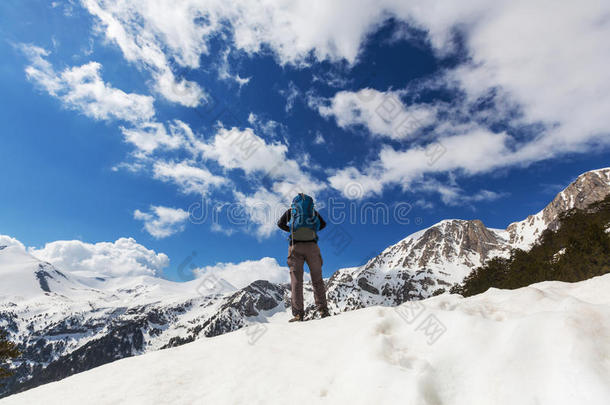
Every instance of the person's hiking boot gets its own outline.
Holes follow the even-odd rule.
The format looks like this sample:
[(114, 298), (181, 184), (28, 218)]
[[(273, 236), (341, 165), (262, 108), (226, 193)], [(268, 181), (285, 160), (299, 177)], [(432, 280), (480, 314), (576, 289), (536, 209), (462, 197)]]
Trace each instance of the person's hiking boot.
[(296, 315), (291, 319), (287, 322), (299, 322), (303, 320), (303, 316), (299, 314)]
[(319, 309), (318, 311), (320, 315), (320, 318), (325, 318), (330, 316), (330, 314), (327, 308), (322, 308), (324, 309)]

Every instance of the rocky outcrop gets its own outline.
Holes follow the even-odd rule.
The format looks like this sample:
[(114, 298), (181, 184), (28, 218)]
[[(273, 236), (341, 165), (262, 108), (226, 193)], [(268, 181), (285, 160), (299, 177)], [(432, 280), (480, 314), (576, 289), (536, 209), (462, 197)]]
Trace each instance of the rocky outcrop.
[(369, 261), (365, 266), (367, 269), (384, 266), (388, 267), (417, 268), (421, 269), (438, 264), (444, 264), (448, 261), (457, 262), (471, 267), (478, 265), (492, 255), (496, 255), (500, 251), (506, 250), (506, 241), (501, 232), (490, 230), (479, 220), (445, 220), (429, 228), (425, 232), (409, 237), (386, 249), (378, 256)]
[(510, 224), (507, 229), (510, 245), (515, 248), (528, 249), (540, 236), (545, 229), (556, 230), (559, 215), (568, 211), (574, 208), (583, 209), (595, 202), (603, 200), (610, 192), (610, 168), (605, 168), (584, 173), (561, 192), (541, 211), (537, 214), (528, 216), (525, 220)]

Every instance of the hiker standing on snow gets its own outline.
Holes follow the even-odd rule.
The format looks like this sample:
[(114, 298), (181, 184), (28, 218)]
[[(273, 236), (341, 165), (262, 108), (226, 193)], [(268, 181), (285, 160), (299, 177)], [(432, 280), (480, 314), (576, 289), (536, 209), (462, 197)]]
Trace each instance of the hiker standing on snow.
[(314, 208), (314, 202), (311, 196), (301, 193), (293, 199), (291, 207), (282, 215), (277, 224), (280, 229), (290, 233), (287, 263), (290, 269), (291, 285), (291, 303), (293, 318), (288, 322), (302, 321), (304, 316), (303, 289), (303, 273), (304, 261), (309, 267), (314, 293), (315, 303), (322, 318), (329, 316), (324, 283), (322, 277), (322, 268), (323, 260), (317, 242), (317, 232), (323, 229), (327, 224)]

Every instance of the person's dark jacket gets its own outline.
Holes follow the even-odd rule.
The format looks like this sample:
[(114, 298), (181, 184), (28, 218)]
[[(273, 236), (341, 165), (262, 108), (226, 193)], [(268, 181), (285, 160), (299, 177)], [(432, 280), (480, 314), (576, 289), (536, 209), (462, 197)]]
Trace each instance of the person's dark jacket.
[[(289, 209), (284, 212), (284, 214), (280, 218), (277, 223), (278, 227), (284, 231), (289, 232), (291, 231), (289, 225), (288, 225), (290, 221), (291, 217), (291, 210)], [(319, 230), (326, 228), (326, 223), (320, 214), (315, 209), (313, 214), (318, 217), (320, 224)], [(317, 242), (317, 240), (303, 241), (292, 241), (290, 238), (290, 244), (294, 243), (305, 242)]]

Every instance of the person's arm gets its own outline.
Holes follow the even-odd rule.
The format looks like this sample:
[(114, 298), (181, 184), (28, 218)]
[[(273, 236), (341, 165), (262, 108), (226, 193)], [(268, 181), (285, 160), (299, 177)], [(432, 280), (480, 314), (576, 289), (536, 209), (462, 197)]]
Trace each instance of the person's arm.
[(320, 226), (319, 230), (321, 230), (325, 228), (326, 227), (326, 223), (320, 214), (316, 210), (316, 214), (318, 217), (320, 222)]
[(287, 224), (290, 220), (291, 216), (290, 210), (286, 210), (282, 216), (280, 218), (277, 223), (278, 227), (284, 231), (289, 232), (290, 232), (290, 229)]

